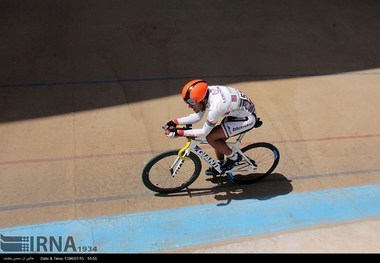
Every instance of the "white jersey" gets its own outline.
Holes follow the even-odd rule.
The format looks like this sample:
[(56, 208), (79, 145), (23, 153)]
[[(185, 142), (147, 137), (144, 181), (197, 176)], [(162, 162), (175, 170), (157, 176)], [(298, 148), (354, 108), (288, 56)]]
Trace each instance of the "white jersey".
[[(231, 87), (225, 86), (216, 85), (208, 87), (209, 91), (208, 102), (206, 106), (208, 112), (206, 121), (201, 129), (184, 130), (184, 136), (199, 137), (206, 137), (216, 125), (220, 118), (230, 116), (241, 118), (256, 114), (254, 105), (250, 99), (241, 91)], [(205, 113), (205, 111), (199, 111), (201, 112), (190, 114), (189, 116), (180, 118), (177, 119), (178, 124), (193, 124), (200, 121)]]

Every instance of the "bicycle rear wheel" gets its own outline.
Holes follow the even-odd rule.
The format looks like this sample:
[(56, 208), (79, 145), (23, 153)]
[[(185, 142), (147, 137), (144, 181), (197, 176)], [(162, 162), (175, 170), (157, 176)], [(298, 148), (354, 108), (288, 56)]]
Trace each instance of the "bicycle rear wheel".
[[(149, 189), (156, 192), (163, 193), (177, 192), (184, 188), (185, 188), (192, 184), (198, 177), (201, 171), (202, 165), (198, 156), (191, 151), (188, 157), (191, 159), (185, 161), (178, 158), (178, 150), (171, 150), (162, 153), (151, 159), (144, 167), (142, 173), (142, 180), (145, 186)], [(174, 170), (177, 170), (177, 174), (173, 175)]]
[(240, 165), (236, 166), (234, 170), (238, 169), (241, 171), (232, 172), (228, 173), (229, 179), (236, 183), (240, 183), (244, 184), (253, 183), (263, 179), (267, 176), (271, 174), (279, 163), (280, 155), (278, 149), (273, 145), (269, 143), (263, 142), (251, 144), (241, 149), (244, 154), (257, 166), (257, 170), (251, 170), (248, 163), (243, 159)]

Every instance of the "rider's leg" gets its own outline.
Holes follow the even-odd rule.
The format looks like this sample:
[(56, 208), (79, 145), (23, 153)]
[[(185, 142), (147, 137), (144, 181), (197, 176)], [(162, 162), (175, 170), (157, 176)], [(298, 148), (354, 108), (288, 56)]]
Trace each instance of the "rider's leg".
[(227, 138), (223, 131), (223, 130), (220, 125), (216, 125), (213, 129), (206, 137), (206, 139), (211, 146), (215, 149), (216, 156), (218, 160), (220, 160), (224, 159), (224, 155), (228, 156), (232, 154), (232, 150), (231, 149), (227, 144), (226, 142)]
[[(220, 152), (216, 149), (214, 147), (215, 153), (216, 158), (219, 163), (219, 164), (223, 164), (225, 156), (226, 155)], [(228, 139), (226, 138), (222, 138), (219, 140), (224, 140), (224, 142)], [(207, 137), (211, 140), (213, 139), (211, 137)]]
[[(226, 140), (230, 137), (238, 135), (240, 133), (250, 129), (254, 126), (255, 121), (255, 117), (253, 115), (249, 115), (244, 118), (232, 118), (234, 119), (225, 118), (220, 125), (215, 126), (211, 132), (206, 136), (206, 139), (211, 146), (215, 149), (216, 156), (218, 160), (224, 159), (225, 154), (227, 158), (223, 164), (221, 169), (227, 170), (231, 169), (235, 164), (236, 162), (240, 162), (242, 158), (239, 154), (233, 152), (232, 150), (226, 142)], [(206, 171), (206, 174), (214, 174), (212, 168)]]
[[(228, 146), (226, 143), (227, 138), (225, 136), (219, 124), (218, 126), (214, 127), (210, 134), (206, 136), (206, 139), (210, 145), (214, 148), (215, 154), (217, 160), (220, 165), (223, 165), (224, 161), (224, 157), (225, 153), (232, 152), (232, 151)], [(212, 175), (214, 176), (219, 174), (212, 166), (205, 171), (206, 175)]]
[(227, 138), (221, 126), (217, 124), (206, 138), (208, 142), (215, 150), (216, 156), (218, 160), (222, 160), (224, 159), (224, 155), (228, 158), (233, 160), (237, 160), (238, 157), (236, 153), (235, 154), (225, 141), (229, 138)]
[[(223, 160), (225, 154), (227, 157), (226, 161), (221, 164), (221, 168), (224, 170), (228, 170), (232, 168), (235, 164), (235, 162), (237, 162), (241, 160), (241, 156), (240, 156), (236, 153), (233, 152), (226, 142), (227, 138), (221, 126), (219, 125), (214, 128), (206, 138), (208, 142), (215, 150), (216, 156), (218, 160)], [(208, 175), (215, 175), (218, 173), (212, 168), (211, 168), (206, 171), (207, 176)]]
[(220, 164), (224, 159), (224, 154), (219, 152), (215, 149), (215, 154), (216, 158)]
[[(232, 118), (225, 118), (222, 122), (219, 129), (216, 131), (215, 135), (220, 135), (220, 137), (222, 133), (224, 138), (233, 137), (254, 127), (256, 120), (255, 116), (251, 114), (247, 115), (249, 116), (244, 117), (236, 118), (238, 117)], [(228, 157), (222, 166), (222, 170), (229, 170), (236, 165), (236, 163), (240, 162), (242, 158), (238, 153), (234, 153), (224, 140), (224, 144), (223, 146), (220, 140), (216, 139), (213, 147), (220, 152), (223, 150), (225, 151), (223, 153)], [(228, 152), (227, 150), (228, 147)]]

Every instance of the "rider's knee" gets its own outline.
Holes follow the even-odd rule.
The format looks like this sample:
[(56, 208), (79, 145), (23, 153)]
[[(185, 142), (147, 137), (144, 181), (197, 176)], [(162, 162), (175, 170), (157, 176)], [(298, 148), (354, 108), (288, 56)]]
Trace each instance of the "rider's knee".
[(211, 132), (211, 133), (206, 136), (206, 140), (210, 143), (211, 143), (211, 144), (219, 139), (217, 135), (216, 137), (216, 134)]

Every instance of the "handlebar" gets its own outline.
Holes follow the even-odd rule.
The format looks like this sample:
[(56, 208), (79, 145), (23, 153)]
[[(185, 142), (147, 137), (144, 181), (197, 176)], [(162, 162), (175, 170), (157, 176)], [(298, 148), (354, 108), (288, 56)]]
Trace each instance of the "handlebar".
[(180, 149), (178, 153), (178, 157), (182, 160), (188, 160), (191, 158), (189, 157), (184, 157), (183, 158), (182, 153), (185, 151), (190, 147), (191, 143), (191, 138), (187, 138), (187, 142), (185, 146), (181, 149)]
[[(188, 125), (176, 125), (176, 128), (180, 130), (187, 130), (192, 129), (192, 125), (190, 124), (186, 124)], [(162, 126), (163, 129), (166, 129), (167, 127), (167, 125)]]
[[(189, 157), (183, 157), (182, 154), (185, 151), (190, 147), (191, 143), (191, 138), (189, 137), (188, 136), (186, 145), (181, 149), (180, 149), (178, 153), (178, 157), (182, 160), (188, 160), (191, 158)], [(192, 129), (192, 125), (190, 124), (186, 124), (188, 125), (176, 125), (176, 128), (180, 130), (187, 130)], [(161, 127), (164, 129), (168, 128), (167, 127), (167, 125), (165, 125)]]

